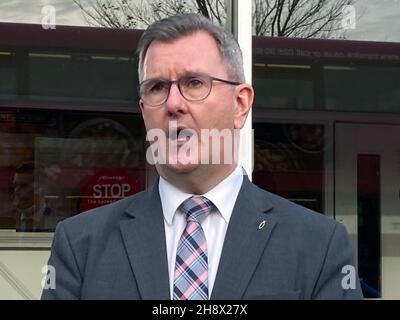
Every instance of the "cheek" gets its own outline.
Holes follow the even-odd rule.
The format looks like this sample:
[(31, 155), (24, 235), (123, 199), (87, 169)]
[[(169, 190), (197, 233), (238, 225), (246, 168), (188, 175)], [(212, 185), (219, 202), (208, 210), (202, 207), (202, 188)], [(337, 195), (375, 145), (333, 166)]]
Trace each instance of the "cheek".
[(202, 109), (201, 120), (201, 127), (206, 128), (217, 128), (221, 129), (228, 128), (232, 128), (234, 124), (234, 110), (233, 103), (230, 103), (230, 101), (223, 101), (223, 97), (222, 99), (216, 100), (216, 99), (206, 105)]
[(151, 120), (150, 122), (151, 118), (146, 114), (148, 113), (144, 112), (142, 114), (145, 127), (146, 127), (146, 130), (148, 130), (152, 127), (151, 124)]
[(161, 116), (154, 112), (155, 110), (150, 111), (146, 110), (148, 111), (143, 111), (142, 115), (143, 117), (144, 123), (147, 130), (154, 128), (159, 128), (160, 126)]
[(234, 111), (231, 105), (220, 105), (218, 111), (217, 109), (215, 115), (215, 119), (213, 122), (215, 127), (222, 129), (228, 128), (229, 129), (233, 127), (234, 123)]

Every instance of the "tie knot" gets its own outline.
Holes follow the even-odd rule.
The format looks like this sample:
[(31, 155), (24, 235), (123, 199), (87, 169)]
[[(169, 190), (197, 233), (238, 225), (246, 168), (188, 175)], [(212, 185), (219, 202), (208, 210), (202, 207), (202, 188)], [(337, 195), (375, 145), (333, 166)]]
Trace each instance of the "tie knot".
[(181, 205), (182, 212), (186, 214), (186, 218), (188, 222), (193, 221), (197, 222), (201, 224), (202, 222), (211, 211), (213, 206), (214, 206), (212, 202), (207, 198), (202, 196), (192, 196), (184, 201)]

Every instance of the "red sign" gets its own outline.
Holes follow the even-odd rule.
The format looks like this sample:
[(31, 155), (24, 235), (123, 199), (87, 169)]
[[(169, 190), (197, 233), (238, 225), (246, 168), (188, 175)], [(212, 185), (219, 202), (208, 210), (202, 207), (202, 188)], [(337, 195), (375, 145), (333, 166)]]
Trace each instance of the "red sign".
[(95, 175), (91, 176), (83, 186), (80, 204), (80, 211), (83, 212), (100, 206), (105, 205), (124, 198), (137, 192), (141, 191), (141, 175), (138, 173), (135, 177), (130, 170), (120, 169), (103, 169), (98, 171)]

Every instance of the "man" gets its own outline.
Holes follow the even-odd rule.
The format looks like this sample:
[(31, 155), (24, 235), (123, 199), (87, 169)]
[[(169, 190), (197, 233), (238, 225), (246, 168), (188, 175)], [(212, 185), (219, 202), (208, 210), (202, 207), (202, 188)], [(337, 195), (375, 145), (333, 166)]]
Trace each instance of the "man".
[[(222, 143), (209, 145), (210, 137), (202, 134), (210, 128), (236, 137), (235, 132), (243, 127), (253, 100), (253, 88), (245, 82), (239, 46), (231, 35), (202, 16), (189, 14), (164, 19), (150, 26), (143, 35), (139, 44), (140, 106), (148, 134), (163, 133), (167, 140), (151, 138), (156, 167), (160, 177), (150, 189), (120, 201), (68, 219), (57, 226), (49, 262), (56, 270), (56, 289), (43, 290), (42, 298), (47, 299), (310, 299), (357, 299), (362, 297), (356, 271), (352, 274), (342, 273), (343, 268), (353, 270), (352, 250), (345, 229), (341, 224), (260, 189), (251, 183), (237, 163), (237, 139), (224, 139)], [(210, 161), (217, 155), (220, 161)]]
[(48, 224), (50, 221), (48, 217), (51, 213), (51, 210), (43, 200), (37, 206), (35, 203), (34, 180), (34, 162), (25, 162), (18, 167), (17, 166), (13, 179), (13, 188), (12, 201), (16, 217), (16, 222), (15, 226), (17, 231), (25, 232), (46, 231), (53, 229)]

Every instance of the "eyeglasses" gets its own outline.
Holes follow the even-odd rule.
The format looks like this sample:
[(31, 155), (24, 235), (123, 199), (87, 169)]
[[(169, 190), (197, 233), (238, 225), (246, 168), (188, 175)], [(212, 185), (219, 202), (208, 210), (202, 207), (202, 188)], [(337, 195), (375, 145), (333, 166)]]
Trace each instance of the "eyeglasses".
[(231, 85), (239, 85), (242, 83), (216, 78), (205, 74), (197, 73), (195, 74), (187, 74), (178, 79), (173, 81), (161, 78), (154, 78), (143, 81), (138, 87), (139, 94), (143, 102), (150, 107), (156, 107), (166, 102), (169, 96), (171, 86), (176, 83), (181, 94), (188, 102), (201, 101), (207, 98), (211, 92), (213, 81), (217, 81)]

